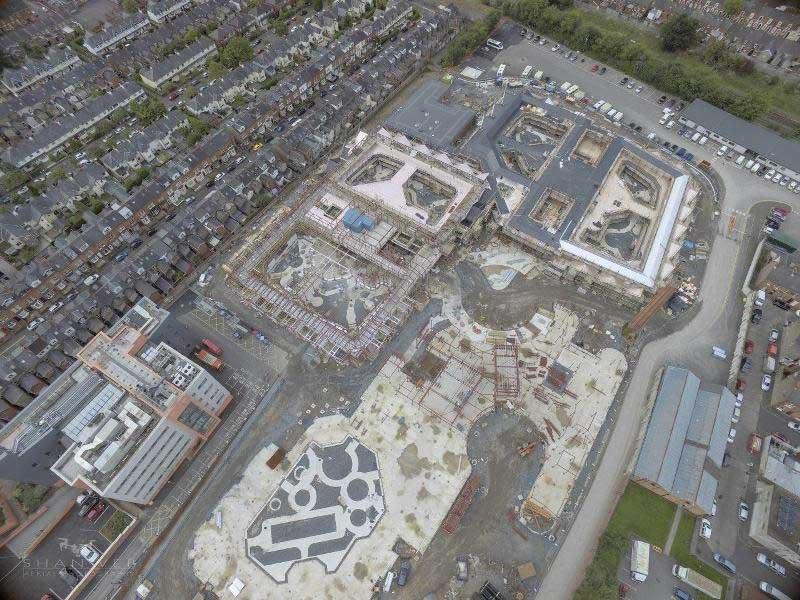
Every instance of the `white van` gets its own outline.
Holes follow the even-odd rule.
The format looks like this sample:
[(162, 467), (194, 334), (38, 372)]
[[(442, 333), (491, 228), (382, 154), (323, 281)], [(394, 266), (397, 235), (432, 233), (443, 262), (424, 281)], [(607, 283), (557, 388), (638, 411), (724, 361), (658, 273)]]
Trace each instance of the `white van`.
[(740, 166), (744, 163), (745, 159), (745, 155), (741, 155), (736, 159), (736, 163), (739, 167)]
[(383, 591), (387, 593), (390, 592), (395, 575), (394, 571), (389, 571), (387, 574), (384, 582)]

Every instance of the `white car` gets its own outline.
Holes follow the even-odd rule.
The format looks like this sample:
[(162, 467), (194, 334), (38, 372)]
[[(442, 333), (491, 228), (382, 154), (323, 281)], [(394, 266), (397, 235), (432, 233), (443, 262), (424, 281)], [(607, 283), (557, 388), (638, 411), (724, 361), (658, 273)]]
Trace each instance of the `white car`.
[(762, 380), (761, 385), (761, 389), (766, 392), (770, 390), (771, 386), (772, 378), (770, 374), (764, 374)]
[(788, 185), (788, 189), (790, 190), (794, 190), (797, 186), (798, 184), (796, 181), (792, 180)]
[(100, 553), (89, 545), (85, 544), (80, 547), (80, 555), (91, 564), (95, 564), (100, 557)]
[(735, 407), (739, 408), (742, 406), (743, 402), (743, 394), (741, 393), (737, 393), (735, 403)]
[(735, 428), (731, 428), (729, 432), (729, 435), (726, 442), (731, 443), (734, 441), (736, 434), (736, 430)]
[(714, 500), (712, 505), (711, 512), (711, 516), (716, 516), (717, 504), (716, 500)]
[(668, 122), (665, 127), (668, 129), (672, 129), (674, 126), (676, 121), (672, 120)]
[(777, 173), (773, 176), (772, 181), (772, 182), (777, 183), (781, 180), (782, 176), (780, 173)]
[(769, 342), (775, 342), (778, 340), (779, 336), (779, 331), (775, 328), (773, 328), (770, 333), (769, 336)]
[(764, 179), (767, 180), (771, 180), (775, 173), (775, 170), (773, 169), (768, 169), (766, 173), (764, 175)]
[(44, 318), (39, 317), (34, 319), (28, 324), (27, 329), (28, 331), (32, 331), (37, 328), (40, 324), (44, 322)]
[(712, 528), (711, 524), (709, 520), (704, 518), (701, 522), (700, 536), (705, 539), (710, 539), (712, 532)]
[(740, 412), (741, 412), (739, 407), (735, 407), (733, 413), (731, 420), (731, 424), (732, 422), (734, 424), (739, 422), (740, 418)]
[(720, 147), (716, 154), (718, 156), (722, 156), (728, 151), (728, 147), (724, 145)]
[(552, 52), (556, 52), (560, 49), (560, 45), (556, 44), (551, 49)]
[(757, 561), (778, 574), (782, 576), (786, 576), (786, 569), (781, 565), (774, 560), (769, 558), (763, 553), (758, 553), (756, 557)]
[(791, 421), (787, 424), (789, 428), (795, 431), (800, 431), (800, 423), (799, 423), (795, 421)]
[(746, 522), (749, 516), (749, 506), (744, 502), (740, 502), (738, 516), (740, 521)]

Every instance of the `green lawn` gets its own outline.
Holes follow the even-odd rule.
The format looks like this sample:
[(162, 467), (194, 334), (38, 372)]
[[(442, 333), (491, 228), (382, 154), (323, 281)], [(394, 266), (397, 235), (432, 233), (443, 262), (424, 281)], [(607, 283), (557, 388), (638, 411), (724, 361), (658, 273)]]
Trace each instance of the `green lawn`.
[(608, 526), (608, 530), (629, 538), (634, 536), (661, 548), (665, 545), (676, 509), (675, 505), (634, 483), (629, 483), (622, 497)]
[(598, 600), (615, 599), (618, 595), (617, 569), (621, 558), (628, 550), (632, 538), (644, 540), (660, 548), (664, 547), (676, 510), (674, 505), (634, 483), (629, 483), (605, 531), (600, 538), (597, 551), (580, 587), (576, 592), (573, 600)]
[[(690, 546), (691, 540), (695, 527), (696, 517), (688, 513), (684, 512), (681, 518), (671, 550), (671, 555), (681, 566), (685, 566), (718, 583), (723, 586), (723, 599), (727, 583), (727, 578), (718, 571), (704, 563), (690, 554)], [(712, 600), (707, 596), (693, 589), (693, 595), (699, 600)]]

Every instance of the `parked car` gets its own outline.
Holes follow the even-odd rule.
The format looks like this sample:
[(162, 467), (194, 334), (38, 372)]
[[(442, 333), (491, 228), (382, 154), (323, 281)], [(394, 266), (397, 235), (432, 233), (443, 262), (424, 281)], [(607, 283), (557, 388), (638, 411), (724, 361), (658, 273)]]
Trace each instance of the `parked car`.
[(68, 566), (61, 569), (58, 573), (59, 577), (71, 588), (73, 588), (80, 582), (81, 578), (73, 568)]
[(724, 145), (720, 147), (716, 154), (719, 157), (723, 156), (727, 151), (728, 150), (727, 146)]
[(771, 389), (772, 378), (770, 374), (764, 374), (762, 378), (761, 387), (763, 391), (767, 392)]
[(710, 539), (712, 534), (712, 527), (710, 521), (707, 519), (703, 518), (701, 521), (700, 536), (706, 539)]
[(773, 342), (772, 342), (768, 344), (767, 351), (767, 355), (773, 357), (777, 356), (778, 352), (778, 347), (777, 343)]
[(101, 500), (95, 504), (93, 508), (89, 511), (87, 515), (87, 519), (91, 522), (96, 522), (104, 512), (108, 505), (106, 501)]
[(727, 439), (728, 443), (733, 443), (734, 440), (736, 435), (736, 430), (735, 428), (731, 428), (729, 432), (729, 435)]
[(735, 424), (739, 422), (740, 418), (741, 409), (737, 407), (735, 407), (732, 415), (731, 422)]
[(762, 315), (762, 310), (757, 308), (752, 311), (751, 318), (751, 323), (756, 324), (760, 323)]
[(675, 587), (673, 591), (674, 597), (678, 600), (694, 600), (694, 598), (688, 593), (680, 588)]
[(744, 353), (748, 355), (752, 354), (752, 353), (754, 349), (754, 342), (751, 340), (746, 340), (744, 346)]
[(736, 572), (736, 568), (734, 564), (728, 559), (724, 556), (718, 553), (713, 555), (714, 560), (719, 564), (725, 569), (729, 571), (730, 573), (735, 574)]
[(100, 557), (100, 553), (98, 551), (88, 544), (85, 544), (80, 547), (80, 556), (86, 560), (91, 564), (94, 565)]
[(782, 576), (786, 577), (786, 568), (780, 564), (776, 561), (767, 557), (765, 553), (758, 553), (756, 557), (757, 561), (768, 568), (772, 570), (776, 573)]
[(410, 563), (408, 561), (404, 561), (400, 566), (398, 573), (397, 584), (400, 586), (404, 586), (407, 582), (410, 573), (411, 567)]
[(93, 494), (86, 498), (80, 505), (79, 514), (80, 518), (86, 516), (90, 511), (100, 500), (99, 496)]
[(751, 370), (752, 366), (752, 359), (746, 356), (742, 358), (740, 365), (740, 371), (746, 374)]
[(769, 342), (777, 342), (777, 341), (779, 337), (779, 333), (778, 329), (774, 328), (770, 331), (769, 338)]
[(744, 502), (740, 502), (738, 515), (739, 521), (746, 522), (749, 517), (749, 506)]
[(468, 563), (466, 557), (458, 557), (456, 563), (457, 561), (457, 573), (456, 578), (460, 581), (467, 581), (469, 574), (469, 568)]
[(800, 423), (799, 423), (795, 421), (791, 421), (789, 422), (788, 423), (788, 427), (791, 429), (795, 431), (800, 431)]

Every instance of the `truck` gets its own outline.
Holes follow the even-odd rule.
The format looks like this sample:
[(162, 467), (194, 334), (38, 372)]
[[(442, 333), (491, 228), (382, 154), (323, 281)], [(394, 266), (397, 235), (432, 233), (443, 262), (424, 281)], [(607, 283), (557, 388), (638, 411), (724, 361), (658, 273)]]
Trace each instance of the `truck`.
[(759, 584), (759, 589), (766, 594), (772, 598), (776, 600), (791, 600), (791, 598), (787, 595), (767, 582), (761, 581)]
[(631, 560), (630, 565), (631, 579), (642, 582), (646, 581), (649, 571), (650, 544), (639, 540), (634, 540), (631, 553)]
[(222, 349), (219, 346), (209, 339), (203, 339), (201, 342), (202, 346), (209, 352), (217, 357), (221, 357), (223, 353)]
[(719, 600), (722, 595), (722, 586), (691, 569), (675, 564), (672, 571), (674, 576), (697, 590), (712, 598)]
[(223, 361), (219, 358), (213, 355), (206, 350), (201, 348), (198, 348), (195, 353), (195, 356), (202, 362), (208, 366), (212, 369), (216, 371), (221, 371), (224, 365)]
[(151, 590), (152, 592), (153, 585), (150, 581), (145, 579), (136, 589), (136, 600), (144, 600), (149, 597)]

